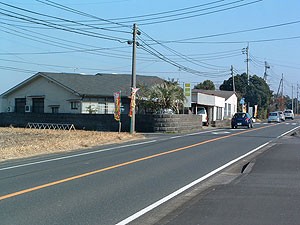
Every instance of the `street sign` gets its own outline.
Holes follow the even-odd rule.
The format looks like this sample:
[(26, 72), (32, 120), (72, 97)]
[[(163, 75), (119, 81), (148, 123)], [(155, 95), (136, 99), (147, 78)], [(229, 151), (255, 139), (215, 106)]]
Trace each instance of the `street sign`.
[(191, 91), (191, 84), (189, 83), (185, 83), (184, 86), (184, 96), (186, 97), (186, 101), (185, 102), (184, 107), (191, 107), (191, 94), (192, 96)]

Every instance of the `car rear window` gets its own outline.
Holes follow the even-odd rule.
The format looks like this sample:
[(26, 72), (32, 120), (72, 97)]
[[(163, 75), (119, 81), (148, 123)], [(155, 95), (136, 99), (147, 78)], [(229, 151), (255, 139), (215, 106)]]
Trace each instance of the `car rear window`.
[(234, 118), (243, 118), (247, 115), (244, 113), (238, 113), (234, 115)]
[(277, 116), (279, 114), (275, 113), (269, 113), (269, 116)]
[(286, 113), (292, 113), (292, 111), (288, 110), (286, 111), (284, 112)]

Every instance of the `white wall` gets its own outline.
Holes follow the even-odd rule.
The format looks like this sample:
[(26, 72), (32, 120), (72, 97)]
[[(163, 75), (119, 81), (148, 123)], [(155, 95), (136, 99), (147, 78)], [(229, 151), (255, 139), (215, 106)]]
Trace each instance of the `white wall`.
[(225, 115), (225, 118), (232, 118), (232, 117), (237, 111), (237, 96), (235, 95), (233, 95), (225, 101), (225, 104), (229, 105), (230, 103), (230, 110), (228, 107), (228, 112), (230, 112), (230, 115)]
[(221, 97), (210, 95), (205, 94), (201, 93), (197, 93), (196, 100), (195, 102), (200, 105), (212, 106), (223, 107), (224, 107), (225, 103), (225, 99)]
[(48, 80), (43, 77), (38, 77), (31, 81), (24, 86), (14, 91), (3, 99), (2, 110), (4, 112), (6, 112), (8, 107), (15, 108), (15, 98), (26, 98), (26, 105), (32, 105), (32, 98), (28, 96), (44, 96), (44, 113), (51, 113), (52, 111), (50, 105), (59, 105), (59, 113), (80, 113), (80, 109), (71, 109), (70, 99), (78, 99), (79, 97), (56, 84)]

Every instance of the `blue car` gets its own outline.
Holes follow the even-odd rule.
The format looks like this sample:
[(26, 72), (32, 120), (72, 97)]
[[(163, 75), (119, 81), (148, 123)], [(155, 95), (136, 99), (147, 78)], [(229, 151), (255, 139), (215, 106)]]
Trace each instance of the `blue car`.
[(252, 118), (249, 113), (239, 112), (237, 114), (236, 112), (232, 118), (231, 123), (231, 125), (232, 129), (236, 128), (240, 126), (249, 127), (247, 128), (252, 128), (253, 126)]

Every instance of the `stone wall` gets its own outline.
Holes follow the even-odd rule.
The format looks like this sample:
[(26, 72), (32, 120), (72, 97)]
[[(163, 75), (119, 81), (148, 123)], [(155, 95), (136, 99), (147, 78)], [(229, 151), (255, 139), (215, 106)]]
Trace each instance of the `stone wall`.
[[(74, 124), (76, 129), (80, 129), (104, 131), (119, 131), (119, 123), (115, 121), (113, 115), (109, 114), (104, 115), (94, 114), (49, 114), (45, 113), (41, 114), (27, 113), (0, 113), (0, 126), (5, 127), (5, 126), (24, 127), (26, 126), (28, 122), (35, 123), (46, 123), (69, 124)], [(186, 114), (182, 115), (174, 114), (172, 115), (136, 115), (136, 132), (184, 132), (202, 129), (201, 116)], [(130, 117), (124, 114), (121, 118), (122, 123), (121, 127), (123, 132), (129, 132), (130, 126)]]
[(226, 120), (222, 120), (212, 121), (211, 124), (212, 127), (231, 127), (231, 120), (227, 119)]

